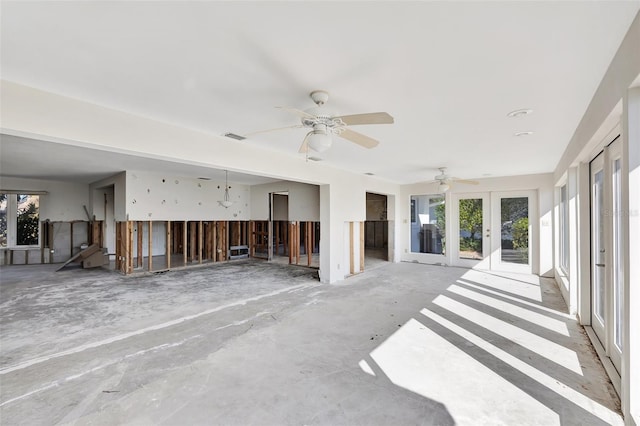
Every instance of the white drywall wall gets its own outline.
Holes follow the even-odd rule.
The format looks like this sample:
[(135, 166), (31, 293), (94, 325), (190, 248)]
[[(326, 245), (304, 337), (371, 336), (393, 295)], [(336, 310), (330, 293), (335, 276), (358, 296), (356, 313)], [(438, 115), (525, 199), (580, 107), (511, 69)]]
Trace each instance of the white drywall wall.
[(126, 171), (126, 213), (129, 220), (156, 221), (183, 220), (250, 220), (249, 186), (230, 183), (230, 198), (233, 203), (231, 207), (225, 208), (218, 202), (224, 199), (225, 181), (219, 182), (177, 176), (166, 174), (159, 174), (137, 171)]
[(284, 192), (288, 192), (288, 219), (284, 220), (297, 221), (320, 221), (320, 201), (319, 188), (317, 185), (313, 185), (289, 181), (281, 181), (277, 182), (251, 186), (251, 220), (269, 220), (269, 198), (271, 193)]
[(90, 186), (90, 195), (92, 199), (91, 204), (93, 209), (92, 214), (99, 220), (105, 220), (104, 198), (106, 193), (109, 202), (112, 202), (111, 206), (107, 206), (108, 213), (107, 214), (109, 221), (112, 215), (114, 221), (126, 221), (126, 175), (124, 171), (108, 178), (94, 182)]
[(46, 191), (49, 193), (40, 196), (40, 220), (61, 221), (88, 220), (87, 216), (84, 210), (83, 205), (90, 209), (89, 185), (83, 184), (65, 182), (7, 177), (0, 177), (0, 187), (5, 190), (34, 191)]

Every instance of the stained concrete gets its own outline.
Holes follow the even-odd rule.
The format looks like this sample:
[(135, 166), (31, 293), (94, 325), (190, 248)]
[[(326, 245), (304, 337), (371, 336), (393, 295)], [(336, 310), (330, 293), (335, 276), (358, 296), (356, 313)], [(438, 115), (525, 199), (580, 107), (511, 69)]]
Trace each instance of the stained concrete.
[(560, 293), (551, 280), (427, 265), (386, 263), (336, 285), (319, 284), (315, 270), (248, 260), (162, 274), (124, 277), (108, 271), (72, 269), (56, 273), (48, 265), (1, 267), (0, 307), (1, 315), (0, 419), (2, 424), (235, 424), (239, 425), (322, 424), (436, 424), (440, 425), (513, 424), (621, 424), (619, 401), (582, 328), (566, 314)]

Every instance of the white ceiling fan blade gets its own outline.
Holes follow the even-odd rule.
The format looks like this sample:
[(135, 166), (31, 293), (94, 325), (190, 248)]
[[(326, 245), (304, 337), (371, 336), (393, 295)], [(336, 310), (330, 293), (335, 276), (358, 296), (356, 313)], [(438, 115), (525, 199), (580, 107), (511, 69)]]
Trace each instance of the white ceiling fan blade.
[(293, 126), (288, 126), (270, 129), (262, 130), (248, 133), (243, 136), (247, 137), (252, 136), (258, 134), (271, 132), (276, 131), (289, 129), (294, 128), (298, 128), (305, 127), (302, 125), (291, 125)]
[(314, 132), (309, 132), (304, 138), (302, 143), (299, 149), (299, 153), (308, 153), (309, 150), (308, 141), (309, 136)]
[(349, 129), (345, 129), (337, 135), (340, 137), (346, 139), (363, 147), (370, 149), (376, 147), (379, 143), (379, 141), (357, 132), (353, 131)]
[(304, 111), (297, 109), (289, 107), (285, 107), (277, 106), (276, 108), (292, 113), (302, 118), (315, 118), (315, 116)]
[(374, 113), (367, 113), (334, 117), (340, 119), (347, 125), (354, 125), (377, 124), (394, 124), (394, 118), (386, 112), (376, 112)]
[(467, 180), (455, 178), (451, 178), (452, 181), (456, 183), (469, 184), (473, 185), (477, 185), (480, 183), (477, 181), (471, 180)]

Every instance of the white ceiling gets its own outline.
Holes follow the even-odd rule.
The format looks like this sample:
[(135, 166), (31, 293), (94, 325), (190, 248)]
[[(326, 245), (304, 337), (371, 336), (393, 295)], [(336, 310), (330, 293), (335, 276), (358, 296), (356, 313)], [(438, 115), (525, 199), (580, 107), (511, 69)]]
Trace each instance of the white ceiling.
[[(288, 106), (303, 109), (313, 106), (307, 94), (313, 89), (324, 89), (332, 94), (327, 105), (338, 114), (386, 111), (396, 118), (393, 125), (359, 126), (356, 130), (378, 139), (382, 144), (370, 151), (338, 138), (322, 158), (326, 164), (360, 173), (371, 172), (384, 179), (406, 184), (431, 179), (439, 166), (448, 166), (451, 174), (464, 178), (552, 172), (556, 165), (627, 30), (640, 8), (639, 1), (425, 2), (187, 2), (1, 2), (1, 73), (3, 79), (213, 134), (240, 133), (297, 124), (297, 118), (273, 107)], [(295, 156), (306, 130), (294, 129), (254, 136), (240, 143), (265, 146)], [(79, 175), (91, 171), (75, 161), (44, 174), (51, 178), (64, 171)], [(507, 112), (522, 108), (534, 109), (527, 117), (507, 118)], [(3, 150), (2, 173), (10, 162), (13, 149)], [(514, 137), (518, 131), (534, 131), (532, 136)], [(56, 146), (57, 158), (64, 158), (64, 147)]]

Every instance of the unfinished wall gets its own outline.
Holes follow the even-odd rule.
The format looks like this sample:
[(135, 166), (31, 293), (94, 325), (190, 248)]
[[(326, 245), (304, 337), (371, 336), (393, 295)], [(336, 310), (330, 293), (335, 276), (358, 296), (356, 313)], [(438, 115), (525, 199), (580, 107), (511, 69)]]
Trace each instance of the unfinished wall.
[(235, 203), (227, 209), (218, 202), (224, 199), (225, 182), (178, 176), (167, 174), (158, 174), (136, 171), (126, 171), (126, 213), (129, 220), (157, 221), (196, 220), (249, 220), (250, 212), (249, 186), (229, 183), (231, 200)]

